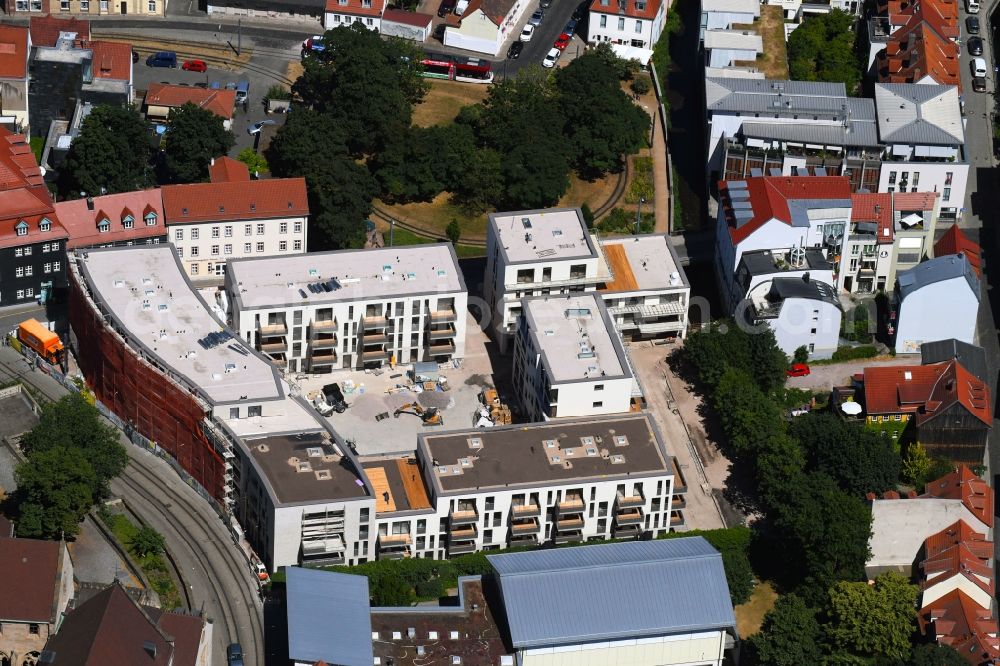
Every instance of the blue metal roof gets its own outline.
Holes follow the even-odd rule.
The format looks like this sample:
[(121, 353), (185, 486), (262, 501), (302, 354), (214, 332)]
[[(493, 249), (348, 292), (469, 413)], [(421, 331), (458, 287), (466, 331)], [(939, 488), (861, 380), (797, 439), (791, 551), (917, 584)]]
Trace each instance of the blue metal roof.
[(628, 542), (487, 556), (498, 576), (512, 641), (515, 648), (539, 647), (730, 628), (735, 632), (735, 620), (721, 556), (702, 536), (643, 542)]
[(945, 255), (924, 261), (912, 268), (898, 274), (897, 278), (901, 300), (905, 300), (909, 295), (928, 285), (961, 277), (967, 282), (975, 298), (980, 299), (980, 289), (979, 280), (964, 253), (955, 255)]
[(302, 662), (315, 662), (321, 660), (341, 666), (371, 666), (373, 662), (370, 607), (367, 577), (295, 567), (286, 567), (287, 614), (289, 659)]

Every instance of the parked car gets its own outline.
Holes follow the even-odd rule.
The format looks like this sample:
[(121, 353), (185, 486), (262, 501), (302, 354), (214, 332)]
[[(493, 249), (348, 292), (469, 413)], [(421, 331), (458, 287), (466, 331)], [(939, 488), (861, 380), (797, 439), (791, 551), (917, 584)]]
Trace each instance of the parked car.
[(182, 70), (196, 72), (207, 72), (207, 65), (204, 60), (196, 59), (183, 61)]
[(529, 42), (532, 38), (534, 32), (535, 26), (531, 24), (527, 24), (529, 25), (525, 25), (520, 36), (520, 42)]
[(787, 371), (786, 369), (786, 376), (791, 377), (799, 377), (808, 376), (810, 373), (810, 369), (808, 365), (804, 363), (793, 363)]
[(572, 19), (578, 22), (583, 20), (586, 17), (589, 10), (589, 4), (586, 0), (576, 7), (572, 15)]
[(981, 38), (977, 37), (970, 37), (967, 42), (968, 51), (970, 55), (979, 56), (983, 54), (983, 42)]
[(970, 68), (974, 77), (986, 77), (988, 72), (986, 63), (983, 58), (973, 58), (970, 64)]
[(439, 6), (438, 12), (438, 16), (442, 18), (450, 14), (455, 10), (456, 0), (442, 0)]
[(240, 643), (232, 643), (227, 648), (227, 662), (229, 666), (244, 666), (244, 662), (242, 649)]
[(507, 55), (507, 59), (517, 59), (521, 53), (523, 49), (523, 42), (517, 41), (512, 43), (508, 50)]
[[(248, 100), (249, 90), (249, 81), (239, 81), (235, 87), (235, 102), (238, 104), (243, 104)], [(229, 85), (227, 84), (227, 90)]]
[(555, 65), (562, 52), (557, 48), (552, 48), (546, 55), (543, 59), (542, 66), (546, 68), (553, 68)]
[(550, 7), (551, 3), (552, 0), (540, 0), (539, 5), (539, 7), (543, 9), (547, 9)]
[(967, 16), (965, 23), (966, 27), (967, 33), (971, 35), (978, 35), (980, 32), (980, 22), (978, 16)]
[(277, 121), (268, 119), (249, 125), (247, 131), (249, 135), (259, 134), (264, 126), (269, 125), (275, 125)]
[(306, 39), (302, 44), (302, 49), (303, 53), (308, 52), (315, 52), (317, 53), (325, 51), (325, 47), (322, 36), (317, 35)]
[(571, 37), (575, 34), (575, 30), (577, 26), (577, 21), (573, 19), (570, 19), (565, 26), (563, 32)]
[(540, 9), (534, 12), (529, 19), (528, 23), (533, 26), (538, 26), (542, 21), (544, 17), (544, 11)]
[(561, 33), (555, 42), (553, 46), (561, 51), (565, 50), (569, 43), (571, 39), (570, 35), (566, 33)]
[(985, 77), (974, 77), (972, 80), (972, 87), (975, 92), (986, 92), (986, 81)]
[(966, 10), (968, 14), (975, 14), (979, 13), (980, 9), (980, 3), (976, 0), (966, 0)]
[(158, 52), (150, 55), (146, 60), (146, 65), (152, 67), (162, 67), (177, 68), (177, 60), (176, 53), (172, 52)]

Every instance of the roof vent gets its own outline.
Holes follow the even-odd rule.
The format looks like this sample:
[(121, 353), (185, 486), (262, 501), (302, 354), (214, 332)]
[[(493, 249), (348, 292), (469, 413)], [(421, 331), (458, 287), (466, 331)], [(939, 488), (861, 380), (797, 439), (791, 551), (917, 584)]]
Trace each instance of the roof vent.
[[(219, 213), (223, 213), (225, 212), (225, 208), (224, 205), (220, 205), (219, 208)], [(255, 208), (254, 207), (252, 203), (251, 205), (251, 209)]]
[(626, 461), (624, 456), (619, 454), (610, 456), (610, 461), (612, 465), (624, 464)]
[(261, 444), (256, 447), (257, 451), (261, 453), (265, 453), (269, 452), (269, 445), (265, 444)]
[(187, 216), (188, 214), (188, 208), (184, 207), (182, 207), (182, 216)]
[(910, 371), (905, 371), (904, 374), (904, 380), (912, 380), (912, 372)]
[(157, 647), (155, 643), (151, 641), (143, 641), (143, 649), (151, 658), (155, 659), (157, 655)]
[(296, 467), (297, 473), (305, 473), (313, 471), (311, 465), (310, 461), (302, 461), (297, 463)]
[(250, 205), (250, 210), (252, 211), (256, 211), (256, 206), (255, 202), (251, 202)]
[(309, 447), (306, 451), (309, 458), (316, 457), (320, 457), (324, 454), (321, 447)]
[(477, 437), (474, 437), (467, 440), (469, 448), (476, 450), (483, 448), (483, 442), (481, 438)]

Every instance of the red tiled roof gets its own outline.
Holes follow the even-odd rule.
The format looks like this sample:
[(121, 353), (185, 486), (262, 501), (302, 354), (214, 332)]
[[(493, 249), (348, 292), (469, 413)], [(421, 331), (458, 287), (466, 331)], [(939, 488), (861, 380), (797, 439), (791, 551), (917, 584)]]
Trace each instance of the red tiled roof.
[(852, 209), (851, 222), (876, 222), (878, 226), (876, 241), (880, 244), (892, 244), (894, 236), (893, 223), (892, 195), (887, 193), (856, 193), (851, 195)]
[(61, 542), (2, 537), (0, 541), (0, 571), (3, 577), (3, 592), (0, 596), (0, 619), (49, 623), (55, 621), (56, 605), (56, 591), (59, 584), (59, 566)]
[(75, 33), (80, 40), (90, 40), (90, 21), (73, 17), (62, 18), (49, 15), (43, 16), (30, 16), (29, 28), (32, 44), (38, 46), (51, 47), (55, 46), (61, 32)]
[(196, 666), (199, 647), (204, 629), (205, 621), (200, 617), (162, 611), (151, 607), (144, 607), (147, 613), (156, 623), (158, 628), (170, 636), (174, 641), (174, 658), (171, 666)]
[(237, 182), (172, 185), (161, 187), (164, 214), (168, 225), (195, 222), (261, 219), (308, 216), (309, 210), (304, 178), (288, 178)]
[[(729, 229), (733, 244), (739, 244), (767, 222), (775, 219), (791, 225), (791, 216), (787, 201), (794, 200), (841, 199), (850, 200), (851, 194), (849, 180), (842, 176), (764, 176), (745, 179), (754, 216), (739, 228), (735, 227), (735, 220), (731, 221)], [(732, 211), (728, 205), (728, 183), (722, 180), (719, 185), (726, 212), (731, 215)]]
[(921, 582), (921, 590), (927, 590), (955, 576), (963, 576), (973, 584), (992, 596), (994, 592), (994, 583), (992, 571), (988, 560), (985, 562), (978, 558), (963, 544), (958, 544), (932, 558), (927, 558), (919, 564), (925, 577)]
[(943, 372), (941, 365), (908, 365), (906, 366), (875, 366), (864, 368), (863, 379), (866, 412), (871, 415), (914, 413), (923, 405), (931, 391), (934, 382)]
[(132, 77), (132, 49), (129, 44), (114, 42), (95, 41), (86, 43), (86, 47), (92, 48), (93, 54), (93, 61), (92, 70), (95, 77), (105, 79), (125, 81), (130, 81)]
[(918, 616), (919, 624), (922, 632), (927, 633), (931, 632), (939, 643), (951, 646), (973, 664), (981, 664), (1000, 657), (1000, 639), (995, 638), (998, 631), (997, 620), (992, 615), (989, 609), (980, 607), (966, 594), (960, 590), (953, 590), (921, 609)]
[(988, 427), (992, 425), (992, 416), (989, 386), (971, 373), (956, 360), (941, 364), (934, 364), (945, 369), (935, 382), (924, 409), (917, 416), (918, 426), (931, 420), (957, 402)]
[(954, 223), (934, 245), (934, 256), (944, 256), (952, 254), (964, 254), (977, 275), (981, 275), (982, 266), (981, 247), (973, 242), (959, 229), (958, 225)]
[(235, 90), (220, 89), (216, 90), (169, 84), (153, 83), (149, 85), (145, 101), (146, 106), (179, 107), (189, 102), (206, 109), (225, 119), (232, 119), (235, 102)]
[(927, 211), (933, 211), (936, 205), (936, 201), (939, 196), (938, 192), (925, 192), (907, 193), (899, 192), (892, 195), (894, 211), (904, 212)]
[(960, 465), (956, 471), (926, 484), (923, 497), (932, 497), (942, 499), (952, 499), (961, 500), (967, 509), (987, 526), (993, 526), (993, 491), (988, 484), (977, 476), (966, 465)]
[[(621, 15), (630, 18), (650, 20), (654, 19), (659, 11), (661, 3), (660, 0), (649, 0), (644, 3), (643, 9), (639, 9), (639, 4), (643, 0), (593, 0), (590, 6), (590, 11), (606, 14)], [(621, 6), (624, 5), (625, 11), (620, 13)]]
[(250, 179), (248, 168), (244, 163), (226, 156), (222, 156), (213, 160), (209, 167), (209, 173), (210, 181), (214, 183), (249, 181)]
[(427, 27), (433, 20), (433, 16), (429, 14), (407, 11), (391, 8), (385, 10), (382, 16), (382, 20), (423, 28)]
[[(51, 197), (25, 135), (15, 134), (0, 126), (0, 249), (67, 238), (67, 233), (60, 223), (53, 209)], [(16, 227), (23, 221), (29, 226), (27, 235), (17, 236)], [(44, 218), (50, 221), (50, 228), (48, 232), (41, 231), (41, 223)]]
[(0, 78), (17, 79), (25, 79), (27, 75), (27, 66), (29, 33), (27, 27), (8, 25), (0, 25)]
[(385, 0), (371, 0), (371, 6), (367, 7), (363, 6), (363, 0), (347, 0), (343, 3), (338, 0), (327, 0), (326, 5), (326, 11), (341, 14), (371, 17), (381, 17), (385, 7)]
[(993, 542), (986, 539), (986, 535), (975, 532), (963, 519), (958, 521), (941, 531), (928, 537), (924, 543), (925, 557), (929, 559), (937, 556), (960, 544), (967, 548), (972, 555), (988, 563), (993, 558)]
[(956, 43), (942, 36), (927, 23), (920, 21), (901, 28), (892, 34), (885, 50), (879, 53), (877, 66), (878, 78), (881, 82), (904, 83), (916, 83), (921, 81), (924, 76), (929, 76), (939, 85), (956, 85), (961, 92), (960, 67), (959, 58), (961, 49)]
[[(67, 249), (92, 246), (122, 241), (137, 240), (166, 235), (161, 194), (157, 188), (132, 192), (108, 195), (93, 198), (93, 210), (89, 210), (86, 198), (55, 203), (55, 209), (60, 221), (69, 234)], [(109, 219), (110, 231), (102, 233), (98, 230), (98, 222), (104, 218)], [(156, 214), (156, 224), (148, 227), (144, 219), (149, 212)], [(132, 229), (126, 229), (122, 223), (127, 214), (134, 218)], [(143, 211), (138, 216), (134, 211)]]
[(919, 22), (925, 22), (942, 36), (951, 39), (957, 39), (960, 35), (958, 24), (958, 8), (955, 0), (919, 0), (915, 2), (911, 0), (890, 0), (887, 4), (887, 12), (890, 23), (896, 26), (902, 26)]

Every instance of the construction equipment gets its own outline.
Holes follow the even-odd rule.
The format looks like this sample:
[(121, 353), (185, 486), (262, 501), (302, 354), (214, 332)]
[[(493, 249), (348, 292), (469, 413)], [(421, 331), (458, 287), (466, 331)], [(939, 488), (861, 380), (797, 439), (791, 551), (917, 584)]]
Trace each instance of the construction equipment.
[(512, 423), (511, 411), (508, 405), (502, 402), (499, 397), (498, 392), (493, 388), (487, 388), (482, 391), (480, 395), (480, 399), (489, 413), (489, 417), (492, 421), (494, 425), (508, 425)]
[(406, 403), (394, 411), (394, 418), (398, 418), (402, 414), (406, 413), (415, 415), (421, 418), (423, 425), (430, 426), (443, 425), (443, 420), (437, 408), (433, 407), (425, 409), (417, 403)]
[(51, 331), (35, 319), (29, 319), (20, 323), (17, 332), (17, 339), (25, 345), (32, 349), (45, 360), (51, 364), (58, 365), (62, 363), (65, 352), (63, 344), (60, 338), (55, 332)]

